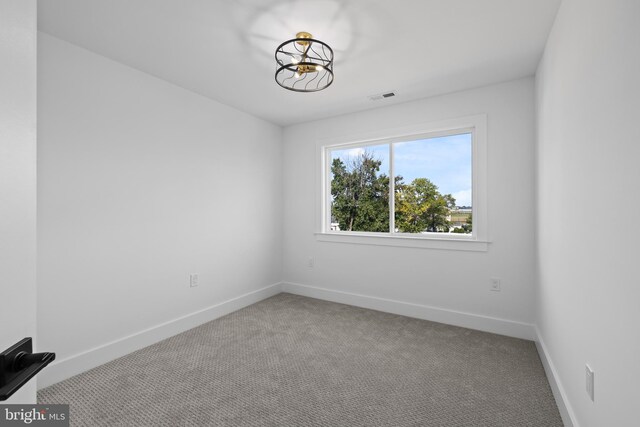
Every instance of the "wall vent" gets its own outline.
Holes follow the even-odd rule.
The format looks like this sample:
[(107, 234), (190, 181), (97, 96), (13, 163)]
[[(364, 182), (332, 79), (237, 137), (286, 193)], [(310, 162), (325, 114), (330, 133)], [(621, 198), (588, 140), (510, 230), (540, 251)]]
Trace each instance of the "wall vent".
[(391, 91), (390, 92), (380, 93), (382, 94), (377, 94), (369, 96), (369, 99), (373, 101), (375, 101), (379, 100), (396, 96), (395, 92)]

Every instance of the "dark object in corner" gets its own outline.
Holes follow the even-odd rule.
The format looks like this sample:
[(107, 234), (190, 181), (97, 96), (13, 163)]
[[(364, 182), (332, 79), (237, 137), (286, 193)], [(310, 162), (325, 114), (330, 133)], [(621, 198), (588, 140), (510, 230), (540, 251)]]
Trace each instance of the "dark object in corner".
[(33, 353), (32, 338), (28, 337), (20, 341), (4, 351), (0, 355), (0, 401), (6, 400), (26, 383), (40, 371), (55, 359), (55, 353)]

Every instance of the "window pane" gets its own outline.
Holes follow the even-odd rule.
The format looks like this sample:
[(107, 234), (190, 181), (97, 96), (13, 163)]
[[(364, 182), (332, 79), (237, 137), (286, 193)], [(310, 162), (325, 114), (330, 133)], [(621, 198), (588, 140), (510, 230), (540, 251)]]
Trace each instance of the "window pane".
[(420, 233), (431, 232), (468, 234), (472, 232), (472, 133), (424, 139), (394, 144), (395, 202), (395, 231), (402, 233)]
[(352, 147), (345, 149), (330, 150), (331, 206), (331, 231), (340, 231), (389, 232), (389, 144), (372, 146)]

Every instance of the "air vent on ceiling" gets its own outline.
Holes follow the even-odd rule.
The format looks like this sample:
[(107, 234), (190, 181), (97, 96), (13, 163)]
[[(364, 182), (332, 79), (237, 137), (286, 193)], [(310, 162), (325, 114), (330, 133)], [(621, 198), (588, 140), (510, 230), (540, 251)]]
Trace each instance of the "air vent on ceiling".
[(387, 92), (379, 94), (369, 96), (369, 99), (373, 101), (379, 100), (387, 98), (393, 97), (396, 95), (395, 92), (391, 91), (389, 92)]

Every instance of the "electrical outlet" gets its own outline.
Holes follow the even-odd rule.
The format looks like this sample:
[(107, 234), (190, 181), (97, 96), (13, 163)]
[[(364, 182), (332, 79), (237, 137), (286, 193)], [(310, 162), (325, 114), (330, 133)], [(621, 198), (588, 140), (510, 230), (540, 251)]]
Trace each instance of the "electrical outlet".
[(198, 285), (199, 277), (197, 273), (193, 273), (191, 274), (190, 275), (190, 287), (197, 287)]
[(490, 290), (492, 291), (499, 292), (501, 291), (501, 280), (498, 278), (491, 278), (491, 286)]
[(313, 257), (309, 257), (307, 261), (307, 265), (309, 268), (313, 268), (314, 266), (314, 259)]
[(585, 365), (586, 379), (586, 389), (587, 393), (591, 400), (592, 401), (594, 401), (594, 374), (593, 370), (588, 366), (590, 365)]

